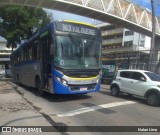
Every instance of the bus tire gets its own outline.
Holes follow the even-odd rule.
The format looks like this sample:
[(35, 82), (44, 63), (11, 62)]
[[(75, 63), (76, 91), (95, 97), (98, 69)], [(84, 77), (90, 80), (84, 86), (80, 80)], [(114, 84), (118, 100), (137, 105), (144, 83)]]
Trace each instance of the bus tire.
[(43, 92), (41, 81), (39, 77), (36, 77), (36, 87), (40, 96), (43, 96), (44, 94), (44, 90)]

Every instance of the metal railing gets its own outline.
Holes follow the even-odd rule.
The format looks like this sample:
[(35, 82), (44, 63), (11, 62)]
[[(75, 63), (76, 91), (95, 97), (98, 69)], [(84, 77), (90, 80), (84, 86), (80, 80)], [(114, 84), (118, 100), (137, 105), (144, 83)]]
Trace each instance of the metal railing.
[(105, 54), (103, 54), (103, 62), (107, 63), (111, 63), (111, 62), (115, 64), (117, 69), (135, 69), (144, 70), (148, 70), (148, 68), (148, 67), (152, 67), (149, 70), (157, 73), (160, 73), (160, 51), (158, 50), (157, 50), (153, 53), (155, 53), (155, 58), (153, 62), (152, 63), (151, 65), (149, 62), (150, 50), (143, 50), (137, 51), (139, 50), (135, 51), (131, 50), (129, 51), (122, 51), (112, 52)]
[(102, 31), (102, 36), (111, 35), (118, 34), (119, 33), (123, 33), (124, 28), (123, 30), (123, 28), (120, 28), (112, 30)]
[(0, 53), (11, 53), (11, 50), (0, 50)]
[(102, 41), (102, 45), (105, 45), (118, 43), (122, 43), (123, 38), (115, 38), (117, 39), (104, 40)]

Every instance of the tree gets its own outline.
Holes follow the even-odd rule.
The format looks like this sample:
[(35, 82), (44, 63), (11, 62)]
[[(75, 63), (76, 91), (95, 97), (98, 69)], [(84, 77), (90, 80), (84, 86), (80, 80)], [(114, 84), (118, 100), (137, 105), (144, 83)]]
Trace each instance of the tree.
[(8, 5), (6, 6), (1, 6), (0, 9), (1, 13), (0, 11), (0, 35), (7, 39), (7, 47), (12, 47), (12, 51), (17, 45), (17, 44), (21, 44), (22, 41), (26, 40), (32, 36), (32, 35), (43, 27), (48, 23), (51, 21), (51, 15), (47, 14), (43, 9), (39, 8), (30, 7), (24, 6), (20, 6)]

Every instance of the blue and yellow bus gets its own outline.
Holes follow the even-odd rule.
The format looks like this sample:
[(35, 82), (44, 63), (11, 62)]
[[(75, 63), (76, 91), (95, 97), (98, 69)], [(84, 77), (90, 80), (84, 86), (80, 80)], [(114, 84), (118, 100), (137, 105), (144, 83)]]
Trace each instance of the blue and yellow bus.
[(101, 33), (99, 29), (91, 25), (83, 23), (71, 21), (56, 21), (49, 24), (44, 28), (39, 31), (35, 34), (27, 41), (21, 45), (18, 49), (13, 52), (10, 57), (11, 58), (12, 76), (16, 83), (20, 85), (21, 84), (31, 87), (37, 88), (41, 95), (46, 91), (51, 93), (60, 94), (83, 94), (100, 90), (101, 68), (101, 43), (102, 45)]

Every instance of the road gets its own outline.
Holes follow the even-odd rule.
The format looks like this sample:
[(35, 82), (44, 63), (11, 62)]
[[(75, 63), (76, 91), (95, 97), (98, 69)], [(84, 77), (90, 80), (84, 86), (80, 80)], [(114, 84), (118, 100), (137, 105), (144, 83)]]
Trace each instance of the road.
[[(84, 95), (55, 95), (47, 94), (43, 97), (39, 96), (37, 91), (35, 89), (26, 87), (24, 86), (20, 87), (15, 85), (16, 84), (11, 83), (14, 87), (14, 88), (32, 107), (46, 118), (51, 125), (56, 126), (62, 125), (69, 126), (160, 126), (160, 107), (154, 107), (148, 106), (144, 100), (137, 97), (130, 97), (126, 95), (120, 95), (120, 97), (114, 97), (110, 96), (110, 92), (105, 85), (102, 85), (100, 92), (96, 93), (91, 93)], [(142, 133), (145, 134), (151, 134), (149, 133)], [(120, 133), (124, 135), (126, 133)]]

